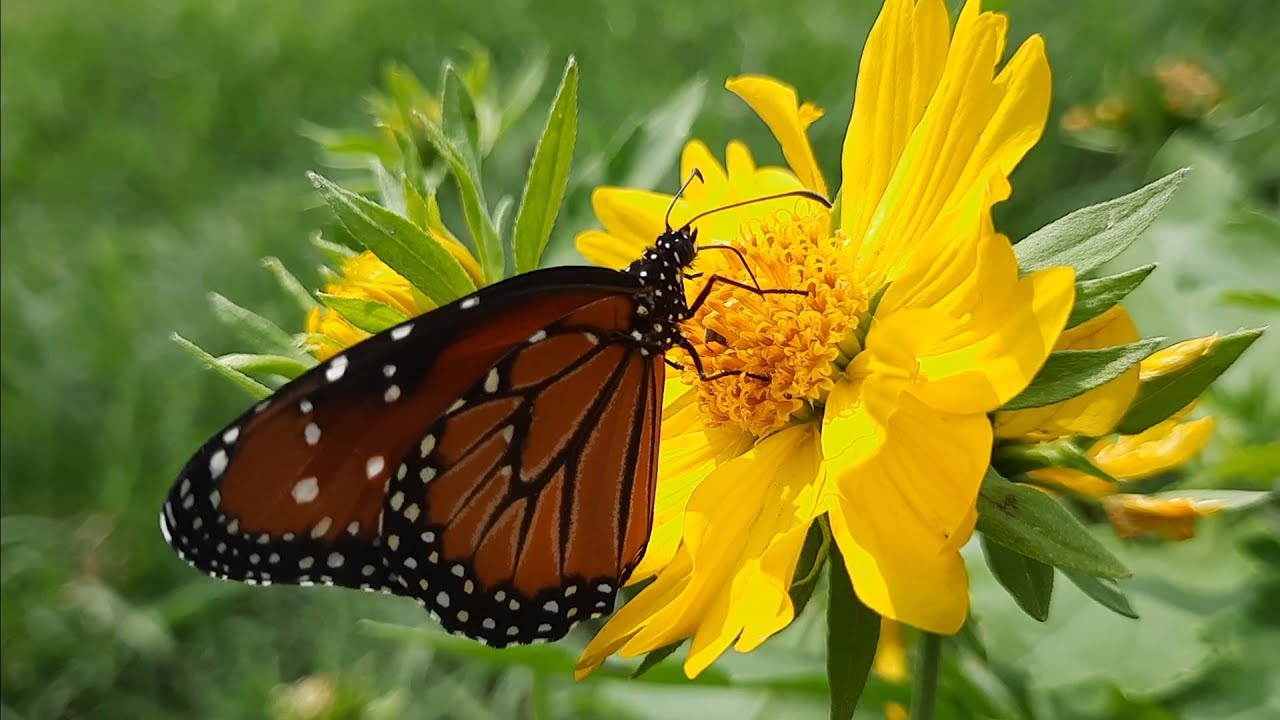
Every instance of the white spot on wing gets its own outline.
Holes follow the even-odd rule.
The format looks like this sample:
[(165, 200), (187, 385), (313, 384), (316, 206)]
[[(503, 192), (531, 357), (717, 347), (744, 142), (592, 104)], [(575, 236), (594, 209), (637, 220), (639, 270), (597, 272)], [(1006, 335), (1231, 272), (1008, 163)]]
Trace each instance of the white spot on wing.
[(210, 458), (209, 465), (210, 474), (213, 479), (217, 479), (226, 469), (228, 462), (227, 454), (224, 450), (218, 449)]
[(332, 521), (329, 516), (325, 516), (314, 526), (310, 532), (310, 536), (314, 539), (317, 539), (325, 535), (331, 527)]
[(366, 474), (367, 478), (372, 479), (383, 471), (385, 463), (383, 456), (376, 455), (369, 458), (366, 463)]
[(319, 427), (316, 423), (309, 423), (304, 430), (304, 438), (306, 443), (311, 446), (318, 444), (321, 436), (321, 431)]
[(384, 402), (389, 404), (398, 400), (401, 394), (401, 391), (398, 385), (393, 384), (384, 392)]
[(539, 330), (529, 337), (528, 340), (529, 343), (536, 343), (546, 339), (547, 335), (546, 330)]
[(428, 456), (434, 449), (436, 442), (435, 436), (432, 433), (423, 438), (420, 444), (420, 455), (424, 458)]
[(390, 333), (391, 338), (394, 340), (401, 340), (407, 337), (412, 332), (413, 324), (406, 324), (393, 329)]
[(495, 368), (490, 370), (484, 383), (484, 390), (489, 393), (492, 393), (496, 392), (499, 386), (500, 378), (497, 368)]
[(326, 379), (331, 382), (335, 382), (342, 378), (348, 366), (349, 362), (348, 358), (342, 354), (332, 359), (325, 373)]
[(223, 434), (222, 439), (225, 444), (232, 444), (238, 439), (239, 433), (239, 427), (231, 427)]
[(479, 303), (479, 298), (473, 296), (463, 299), (460, 304), (460, 309), (470, 309), (476, 307)]
[(316, 477), (307, 477), (297, 482), (293, 487), (291, 493), (295, 502), (299, 504), (309, 503), (315, 500), (319, 493), (318, 481)]

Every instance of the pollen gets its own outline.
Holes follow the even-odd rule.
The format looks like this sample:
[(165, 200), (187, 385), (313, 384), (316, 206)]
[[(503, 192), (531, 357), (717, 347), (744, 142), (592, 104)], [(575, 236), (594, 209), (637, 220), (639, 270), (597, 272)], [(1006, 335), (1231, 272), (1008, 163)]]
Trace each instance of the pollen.
[(703, 418), (711, 425), (734, 423), (759, 437), (784, 425), (794, 417), (804, 418), (826, 399), (842, 366), (842, 342), (853, 335), (870, 299), (858, 276), (850, 243), (841, 231), (831, 232), (829, 214), (802, 215), (781, 211), (743, 225), (733, 247), (741, 251), (746, 264), (733, 252), (707, 250), (698, 256), (702, 278), (689, 281), (685, 290), (694, 298), (713, 273), (753, 288), (753, 273), (762, 290), (798, 290), (804, 293), (772, 293), (762, 294), (716, 281), (703, 305), (682, 328), (698, 354), (707, 376), (728, 372), (724, 378), (701, 382), (691, 361), (684, 363), (683, 380), (695, 387)]

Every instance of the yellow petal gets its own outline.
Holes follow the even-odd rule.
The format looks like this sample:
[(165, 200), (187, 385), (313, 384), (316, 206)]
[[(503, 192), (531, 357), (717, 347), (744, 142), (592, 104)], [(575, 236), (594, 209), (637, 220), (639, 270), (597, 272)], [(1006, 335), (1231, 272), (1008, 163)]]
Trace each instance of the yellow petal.
[(933, 95), (945, 64), (949, 42), (949, 24), (945, 4), (940, 0), (922, 0), (913, 5), (911, 0), (887, 0), (864, 46), (858, 76), (855, 101), (842, 152), (842, 200), (840, 226), (852, 238), (863, 236), (909, 138)]
[(1143, 536), (1154, 536), (1168, 540), (1179, 541), (1194, 537), (1197, 518), (1217, 514), (1226, 504), (1220, 501), (1200, 501), (1187, 498), (1155, 498), (1132, 494), (1121, 494), (1105, 498), (1103, 505), (1109, 520), (1118, 536), (1124, 538)]
[(1210, 336), (1184, 341), (1154, 353), (1140, 363), (1141, 381), (1148, 381), (1179, 370), (1208, 353), (1218, 339), (1217, 333)]
[(882, 620), (880, 630), (875, 657), (873, 663), (873, 672), (883, 680), (894, 683), (904, 682), (908, 676), (906, 649), (903, 639), (903, 632), (900, 624), (891, 620)]
[(689, 500), (685, 521), (685, 541), (670, 565), (658, 572), (656, 579), (611, 619), (587, 649), (578, 668), (587, 673), (613, 651), (630, 658), (686, 637), (694, 636), (684, 668), (690, 677), (696, 676), (737, 639), (741, 647), (751, 647), (786, 626), (793, 617), (788, 591), (805, 533), (818, 511), (819, 451), (815, 426), (791, 426), (761, 440), (755, 448), (711, 472)]
[(787, 162), (806, 187), (823, 195), (827, 195), (827, 188), (806, 133), (807, 126), (816, 118), (811, 105), (802, 115), (797, 93), (793, 87), (770, 77), (744, 75), (727, 80), (726, 87), (744, 100), (766, 124), (779, 142)]
[(890, 416), (884, 443), (875, 455), (865, 461), (848, 464), (839, 459), (825, 458), (828, 477), (827, 490), (838, 494), (828, 508), (833, 530), (860, 599), (882, 616), (934, 632), (954, 634), (963, 622), (968, 608), (967, 576), (958, 551), (972, 532), (977, 492), (989, 458), (992, 436), (989, 422), (983, 414), (958, 415), (936, 412), (905, 391), (899, 397), (897, 410)]
[[(1108, 434), (1125, 414), (1138, 391), (1138, 367), (1132, 367), (1110, 382), (1074, 398), (1048, 406), (1016, 411), (1002, 411), (995, 415), (996, 436), (1002, 438), (1021, 438), (1038, 441), (1073, 435), (1096, 437)], [(1064, 332), (1054, 350), (1094, 349), (1135, 342), (1141, 337), (1128, 312), (1117, 305), (1101, 315)]]
[[(1023, 390), (1030, 382), (1057, 341), (1074, 300), (1074, 272), (1068, 267), (1049, 268), (1018, 279), (1013, 250), (1001, 235), (987, 235), (979, 241), (976, 258), (966, 262), (961, 252), (946, 264), (959, 263), (966, 272), (962, 275), (951, 269), (922, 280), (914, 269), (889, 288), (867, 336), (868, 352), (887, 342), (908, 342), (918, 360), (915, 366), (918, 396), (936, 409), (959, 413), (993, 411)], [(946, 288), (959, 277), (959, 284)]]
[(622, 270), (642, 255), (644, 247), (632, 242), (622, 240), (615, 236), (599, 230), (590, 230), (579, 233), (575, 240), (576, 248), (588, 261), (598, 266)]
[(1090, 459), (1102, 469), (1118, 479), (1125, 480), (1137, 480), (1180, 467), (1201, 451), (1210, 438), (1214, 425), (1213, 418), (1207, 417), (1195, 421), (1179, 422), (1172, 418), (1156, 425), (1140, 434), (1132, 436), (1121, 436), (1111, 440), (1103, 440), (1093, 446), (1088, 453)]
[(1098, 499), (1116, 493), (1116, 483), (1074, 469), (1059, 467), (1047, 467), (1029, 471), (1028, 475), (1039, 483), (1053, 485), (1083, 496)]
[(634, 257), (638, 257), (643, 250), (651, 245), (664, 228), (664, 219), (672, 199), (671, 195), (640, 190), (611, 187), (599, 187), (592, 193), (593, 209), (607, 232), (627, 244), (629, 248), (636, 251)]

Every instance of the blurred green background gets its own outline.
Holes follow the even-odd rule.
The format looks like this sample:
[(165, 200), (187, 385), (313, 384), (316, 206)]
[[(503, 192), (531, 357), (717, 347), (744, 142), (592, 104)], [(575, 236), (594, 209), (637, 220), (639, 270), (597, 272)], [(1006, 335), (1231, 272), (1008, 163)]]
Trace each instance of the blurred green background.
[[(611, 168), (621, 129), (649, 122), (646, 177), (670, 191), (685, 118), (718, 153), (733, 136), (748, 140), (762, 161), (782, 160), (761, 124), (720, 85), (732, 73), (765, 72), (784, 78), (829, 111), (811, 132), (833, 178), (861, 46), (880, 3), (849, 0), (629, 3), (526, 0), (327, 2), (9, 0), (0, 9), (0, 250), (2, 419), (2, 699), (4, 718), (281, 717), (826, 717), (821, 600), (791, 629), (750, 657), (727, 657), (695, 685), (664, 666), (637, 683), (620, 671), (575, 685), (565, 669), (585, 635), (572, 636), (565, 649), (513, 655), (504, 665), (432, 636), (388, 638), (361, 619), (428, 624), (412, 602), (334, 590), (258, 589), (214, 582), (184, 567), (163, 544), (155, 520), (162, 496), (187, 454), (240, 408), (246, 398), (201, 369), (167, 338), (175, 330), (218, 353), (236, 350), (235, 340), (209, 313), (207, 293), (216, 290), (294, 330), (302, 323), (259, 260), (274, 254), (316, 287), (321, 256), (305, 239), (329, 221), (302, 174), (323, 161), (303, 124), (367, 129), (367, 98), (391, 60), (405, 64), (434, 89), (440, 61), (475, 43), (491, 50), (495, 75), (509, 79), (539, 55), (551, 69), (538, 99), (486, 164), (487, 186), (517, 197), (561, 62), (575, 53), (582, 71), (576, 183), (554, 240), (557, 260), (572, 261), (572, 230), (589, 224), (589, 169)], [(1272, 71), (1279, 28), (1272, 1), (1146, 3), (1010, 1), (1013, 43), (1035, 31), (1046, 36), (1055, 78), (1054, 106), (1045, 139), (1014, 176), (1015, 197), (1000, 210), (1001, 227), (1015, 239), (1075, 207), (1118, 195), (1181, 165), (1196, 167), (1165, 216), (1122, 260), (1125, 267), (1156, 260), (1162, 267), (1129, 303), (1145, 333), (1181, 338), (1273, 322), (1279, 315), (1280, 75)], [(1063, 590), (1047, 626), (1029, 621), (975, 564), (975, 613), (990, 661), (972, 649), (953, 655), (944, 672), (943, 716), (1208, 718), (1280, 716), (1279, 548), (1274, 514), (1206, 523), (1201, 538), (1172, 548), (1130, 544), (1117, 550), (1139, 575), (1128, 587), (1144, 621), (1127, 622)], [(1217, 437), (1190, 477), (1195, 484), (1267, 489), (1280, 474), (1280, 344), (1273, 330), (1224, 378), (1207, 404), (1219, 419)], [(860, 711), (870, 718), (902, 690), (875, 683)]]

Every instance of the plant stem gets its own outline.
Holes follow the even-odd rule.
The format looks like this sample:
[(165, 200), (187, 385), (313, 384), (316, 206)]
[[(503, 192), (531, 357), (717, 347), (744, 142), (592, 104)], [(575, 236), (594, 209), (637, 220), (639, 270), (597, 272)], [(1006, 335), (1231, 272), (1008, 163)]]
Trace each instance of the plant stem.
[(932, 720), (936, 705), (936, 699), (941, 660), (942, 646), (942, 636), (930, 633), (923, 633), (919, 644), (918, 655), (914, 671), (913, 693), (910, 716), (912, 720)]

